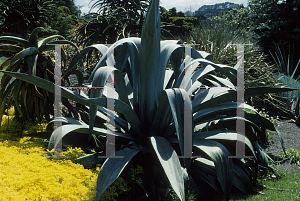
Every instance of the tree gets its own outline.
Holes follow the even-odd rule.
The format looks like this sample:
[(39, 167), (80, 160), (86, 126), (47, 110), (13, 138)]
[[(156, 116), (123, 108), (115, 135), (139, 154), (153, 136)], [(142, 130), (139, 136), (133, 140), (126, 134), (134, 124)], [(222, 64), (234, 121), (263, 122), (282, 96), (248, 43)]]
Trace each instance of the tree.
[(149, 0), (134, 0), (136, 1), (120, 0), (115, 1), (107, 0), (99, 0), (94, 3), (91, 8), (98, 8), (97, 13), (90, 13), (89, 16), (91, 19), (89, 22), (85, 23), (78, 28), (76, 32), (76, 41), (80, 44), (87, 46), (96, 43), (113, 43), (121, 37), (125, 38), (129, 36), (140, 36), (147, 6), (148, 6)]
[(28, 33), (38, 26), (42, 26), (48, 21), (50, 16), (53, 11), (54, 5), (51, 1), (43, 0), (3, 0), (0, 3), (0, 32), (5, 33), (11, 33), (20, 36), (25, 39), (28, 39)]
[[(252, 21), (251, 30), (257, 34), (257, 38), (259, 42), (265, 53), (274, 52), (277, 50), (273, 43), (279, 44), (283, 49), (283, 51), (288, 52), (294, 48), (294, 52), (299, 54), (292, 57), (295, 59), (290, 61), (290, 63), (296, 63), (300, 56), (300, 19), (299, 12), (300, 0), (289, 0), (281, 2), (277, 0), (270, 1), (258, 0), (249, 0), (250, 14), (250, 21)], [(298, 73), (300, 73), (300, 69), (298, 69)]]
[(171, 16), (172, 17), (176, 17), (177, 15), (177, 11), (175, 7), (174, 7), (170, 9), (169, 8), (169, 12)]
[(81, 11), (79, 7), (75, 5), (75, 0), (53, 0), (54, 5), (55, 4), (57, 8), (61, 6), (64, 6), (68, 8), (69, 9), (69, 13), (70, 15), (74, 15), (75, 17), (79, 18), (81, 14)]

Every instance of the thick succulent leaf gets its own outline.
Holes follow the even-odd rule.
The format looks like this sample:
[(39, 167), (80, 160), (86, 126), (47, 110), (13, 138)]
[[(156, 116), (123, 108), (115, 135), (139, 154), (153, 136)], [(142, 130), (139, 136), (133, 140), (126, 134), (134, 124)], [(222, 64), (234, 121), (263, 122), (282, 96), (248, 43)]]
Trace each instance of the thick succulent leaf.
[(206, 78), (214, 81), (218, 82), (222, 87), (235, 88), (234, 84), (228, 80), (223, 78), (218, 77), (213, 75), (207, 75)]
[[(96, 89), (91, 89), (91, 91), (90, 98), (94, 98), (101, 97), (102, 94), (104, 89), (103, 85), (104, 86), (110, 74), (114, 73), (116, 78), (115, 80), (116, 82), (116, 86), (118, 87), (119, 91), (120, 100), (124, 102), (130, 107), (130, 105), (127, 94), (125, 84), (125, 82), (121, 72), (115, 68), (107, 66), (108, 67), (103, 67), (98, 69), (93, 77), (92, 88), (98, 88)], [(92, 132), (95, 120), (95, 118), (98, 106), (94, 105), (90, 105), (89, 114), (89, 118), (90, 132)]]
[(38, 48), (39, 48), (43, 45), (47, 44), (49, 42), (55, 40), (53, 39), (58, 39), (65, 40), (65, 38), (63, 36), (59, 35), (54, 35), (47, 37), (43, 39), (38, 42)]
[(192, 85), (188, 91), (188, 94), (191, 94), (189, 95), (197, 93), (198, 90), (201, 90), (202, 83), (198, 81), (195, 81)]
[(34, 47), (38, 48), (38, 32), (42, 30), (44, 30), (44, 28), (40, 27), (38, 27), (34, 29), (30, 35), (29, 40), (30, 43), (34, 45)]
[[(141, 125), (139, 118), (129, 105), (123, 102), (115, 99), (115, 105), (114, 110), (119, 113), (124, 114), (124, 115), (126, 119), (130, 124), (135, 132), (136, 133), (141, 133), (139, 126)], [(22, 73), (10, 72), (4, 71), (0, 71), (1, 72), (8, 75), (30, 83), (37, 86), (50, 92), (55, 93), (55, 87), (53, 83), (38, 77)], [(86, 105), (93, 104), (104, 107), (107, 107), (107, 98), (94, 98), (88, 99), (72, 91), (67, 89), (60, 86), (56, 86), (61, 88), (61, 96), (69, 99), (81, 104)]]
[[(205, 175), (217, 176), (215, 169), (215, 165), (213, 161), (208, 157), (209, 158), (200, 157), (198, 157), (194, 159), (193, 164), (193, 169), (197, 169), (202, 171)], [(216, 191), (218, 191), (217, 189)]]
[(55, 129), (50, 138), (48, 146), (48, 150), (57, 149), (59, 145), (70, 145), (81, 144), (79, 143), (83, 144), (83, 142), (88, 142), (87, 140), (88, 135), (86, 133), (85, 135), (79, 134), (78, 133), (75, 135), (74, 133), (71, 137), (66, 135), (70, 134), (71, 132), (78, 132), (80, 129), (87, 128), (89, 127), (86, 125), (77, 125), (71, 124), (73, 125), (65, 125)]
[(199, 181), (201, 181), (201, 183), (207, 184), (213, 189), (217, 192), (219, 192), (219, 190), (217, 186), (218, 186), (217, 182), (209, 177), (209, 175), (205, 174), (201, 171), (198, 169), (193, 169), (192, 168), (191, 173), (195, 179), (196, 178)]
[(185, 66), (185, 70), (181, 72), (180, 76), (178, 78), (174, 84), (175, 89), (177, 87), (185, 89), (187, 91), (189, 90), (188, 85), (189, 87), (188, 83), (192, 82), (191, 81), (194, 70), (198, 67), (199, 64), (200, 63), (194, 60), (189, 65)]
[(167, 120), (170, 120), (172, 116), (172, 114), (170, 111), (170, 106), (168, 97), (167, 93), (171, 94), (168, 96), (172, 96), (173, 92), (174, 93), (171, 89), (166, 89), (168, 90), (164, 90), (160, 98), (160, 100), (156, 112), (153, 123), (152, 124), (150, 130), (154, 132), (152, 133), (157, 133), (162, 132), (165, 128), (169, 126), (171, 122)]
[(277, 134), (280, 140), (282, 148), (283, 148), (284, 153), (286, 152), (285, 149), (284, 141), (282, 136), (280, 132), (275, 127), (273, 123), (265, 117), (264, 116), (260, 116), (257, 112), (255, 114), (245, 113), (245, 117), (254, 123), (258, 125), (262, 125), (263, 124), (266, 128), (267, 129), (274, 131), (276, 131)]
[(268, 159), (267, 155), (260, 145), (256, 142), (255, 143), (255, 150), (257, 153), (256, 155), (258, 159), (258, 164), (263, 166), (265, 167), (269, 167), (268, 163)]
[[(174, 71), (170, 70), (166, 70), (165, 75), (163, 89), (166, 89), (167, 86), (170, 86), (170, 82), (172, 82), (173, 81), (174, 77)], [(172, 78), (173, 76), (173, 79)]]
[(127, 61), (128, 61), (129, 53), (128, 46), (127, 46), (128, 44), (127, 43), (123, 43), (123, 44), (116, 47), (115, 50), (115, 58), (116, 62), (115, 65), (116, 69), (120, 70), (122, 73), (123, 68), (124, 68)]
[(203, 109), (219, 104), (223, 104), (227, 102), (236, 101), (236, 91), (233, 89), (228, 88), (224, 87), (212, 87), (214, 88), (203, 89), (199, 90), (196, 94), (192, 104), (193, 104), (193, 112), (197, 112)]
[(95, 68), (91, 74), (88, 80), (89, 81), (91, 80), (98, 69), (103, 66), (104, 62), (106, 62), (107, 66), (109, 66), (114, 67), (114, 63), (115, 63), (113, 52), (115, 48), (122, 44), (116, 43), (115, 43), (107, 49), (106, 52), (103, 53), (102, 51), (102, 47), (101, 44), (96, 45), (99, 47), (101, 47), (101, 49), (97, 49), (100, 51), (101, 51), (102, 56), (100, 60), (97, 64)]
[(86, 125), (84, 122), (80, 121), (77, 120), (71, 117), (56, 117), (56, 118), (52, 120), (47, 124), (50, 124), (56, 122), (61, 122), (67, 124), (73, 124), (82, 125)]
[(102, 55), (104, 55), (108, 48), (105, 45), (101, 44), (95, 44), (97, 45), (92, 45), (85, 48), (78, 53), (72, 60), (68, 68), (64, 77), (68, 76), (75, 67), (76, 69), (76, 66), (87, 54), (95, 49), (99, 51)]
[(36, 75), (36, 68), (38, 56), (38, 54), (34, 55), (30, 55), (25, 58), (27, 58), (28, 72), (30, 75)]
[[(54, 148), (55, 150), (59, 144), (60, 140), (64, 144), (74, 145), (74, 143), (80, 144), (84, 139), (87, 142), (89, 130), (89, 126), (87, 125), (80, 125), (73, 124), (69, 125), (64, 125), (54, 130), (54, 131), (51, 136), (49, 141), (48, 148), (50, 150)], [(94, 128), (93, 132), (92, 133), (99, 136), (106, 137), (107, 135), (111, 135), (115, 137), (121, 137), (132, 140), (134, 139), (131, 135), (127, 134), (123, 134), (114, 132), (114, 134), (109, 133), (108, 134), (106, 129), (98, 128)], [(70, 133), (73, 132), (78, 132), (75, 134), (71, 135), (71, 137), (66, 135), (72, 134)], [(78, 133), (83, 133), (81, 134)]]
[(12, 92), (15, 105), (14, 103), (14, 109), (17, 109), (18, 112), (21, 117), (23, 118), (23, 113), (21, 109), (21, 104), (19, 96), (20, 96), (20, 88), (23, 83), (23, 81), (22, 80), (18, 80), (16, 86), (14, 86), (14, 88)]
[[(160, 66), (158, 70), (158, 79), (159, 83), (157, 84), (158, 90), (158, 94), (161, 94), (164, 88), (162, 87), (164, 83), (163, 83), (165, 75), (167, 65), (170, 59), (172, 60), (171, 62), (173, 66), (173, 69), (175, 66), (175, 71), (179, 71), (178, 67), (179, 67), (181, 60), (182, 56), (182, 52), (185, 50), (184, 46), (176, 44), (173, 43), (176, 41), (171, 41), (167, 43), (169, 41), (164, 41), (165, 45), (161, 48), (160, 57)], [(202, 58), (200, 53), (193, 49), (191, 49), (192, 51), (192, 58)], [(186, 73), (189, 66), (186, 66), (184, 72), (181, 68), (181, 74), (186, 74), (186, 75), (187, 77), (191, 77), (193, 70), (191, 70), (191, 72), (188, 76)], [(179, 58), (172, 58), (173, 53), (175, 56), (179, 56)], [(193, 68), (195, 66), (194, 70), (198, 66), (194, 62)], [(186, 87), (179, 87), (186, 90), (187, 90)], [(179, 86), (175, 86), (172, 88), (176, 88)], [(190, 79), (186, 78), (187, 79), (190, 81)], [(181, 49), (181, 51), (178, 50)]]
[(34, 47), (30, 47), (28, 48), (23, 50), (13, 57), (12, 61), (10, 62), (13, 63), (17, 61), (17, 60), (25, 57), (29, 55), (39, 54), (37, 53), (39, 53), (38, 49), (37, 49)]
[(25, 48), (31, 47), (34, 45), (32, 44), (28, 41), (24, 39), (16, 37), (10, 36), (1, 36), (0, 39), (0, 41), (10, 41), (14, 42), (19, 43)]
[(175, 49), (172, 53), (170, 58), (170, 62), (172, 66), (174, 73), (174, 77), (175, 81), (177, 80), (180, 74), (181, 61), (184, 50), (184, 48), (179, 48)]
[(278, 93), (290, 91), (295, 90), (299, 90), (295, 88), (285, 88), (269, 87), (256, 87), (254, 88), (249, 88), (245, 89), (245, 93), (244, 97), (246, 98), (251, 97), (258, 95), (261, 95), (271, 93), (275, 93), (279, 92)]
[(237, 131), (233, 131), (227, 130), (226, 131), (222, 130), (212, 130), (214, 131), (198, 132), (193, 134), (193, 140), (213, 140), (217, 141), (222, 144), (224, 144), (224, 142), (229, 141), (235, 142), (239, 139), (240, 139), (244, 138), (245, 140), (239, 142), (245, 143), (247, 150), (245, 151), (250, 151), (252, 156), (256, 156), (255, 155), (254, 149), (249, 139), (244, 135), (240, 133), (237, 133)]
[(234, 164), (233, 165), (233, 173), (232, 184), (238, 189), (242, 192), (246, 194), (247, 193), (252, 193), (254, 190), (250, 179), (248, 175), (238, 166)]
[[(179, 143), (180, 148), (182, 155), (186, 156), (189, 154), (185, 152), (192, 152), (192, 142), (188, 141), (186, 136), (191, 136), (193, 131), (192, 128), (192, 120), (191, 101), (188, 96), (187, 92), (182, 89), (168, 89), (164, 90), (160, 100), (156, 115), (155, 114), (155, 119), (153, 123), (152, 128), (160, 128), (159, 124), (166, 125), (167, 122), (163, 122), (160, 120), (166, 121), (166, 110), (170, 106), (174, 122)], [(190, 167), (191, 162), (190, 158), (184, 158), (185, 164), (189, 173)], [(168, 105), (166, 102), (168, 99)], [(190, 111), (186, 110), (190, 109)], [(190, 117), (189, 115), (190, 112)]]
[(207, 78), (204, 78), (203, 82), (202, 83), (207, 86), (211, 87), (215, 87), (219, 88), (222, 87), (219, 83), (214, 81)]
[(185, 200), (184, 189), (184, 185), (183, 174), (181, 168), (180, 162), (177, 155), (175, 151), (168, 141), (165, 138), (156, 136), (151, 136), (150, 139), (153, 148), (160, 162), (173, 189), (180, 199), (181, 200)]
[[(236, 85), (236, 74), (234, 74), (227, 70), (227, 68), (229, 68), (233, 69), (234, 68), (225, 65), (217, 64), (214, 63), (208, 60), (204, 59), (200, 57), (197, 58), (192, 61), (196, 61), (200, 63), (201, 63), (201, 65), (205, 67), (205, 66), (210, 65), (215, 68), (215, 70), (220, 72), (220, 73), (224, 75), (228, 78), (229, 78), (231, 82), (235, 85)], [(184, 65), (182, 63), (181, 69), (180, 67), (181, 73), (184, 69)]]
[(230, 152), (221, 144), (215, 141), (211, 140), (200, 140), (194, 139), (193, 142), (194, 146), (202, 151), (211, 158), (214, 163), (217, 175), (217, 178), (220, 184), (225, 195), (225, 199), (229, 199), (229, 195), (231, 190), (232, 182), (232, 178), (233, 174), (232, 170), (233, 166), (232, 160), (227, 156), (230, 156)]
[(23, 50), (23, 48), (17, 45), (7, 44), (1, 44), (0, 47), (0, 51), (16, 52), (19, 52)]
[(104, 154), (100, 153), (95, 153), (87, 155), (77, 158), (75, 161), (77, 162), (75, 163), (78, 163), (84, 166), (89, 166), (98, 164), (102, 164), (106, 159), (107, 158), (100, 158), (97, 156), (104, 156)]
[[(140, 77), (139, 100), (139, 116), (142, 123), (146, 125), (153, 122), (154, 114), (156, 108), (158, 103), (158, 99), (160, 94), (158, 94), (158, 79), (159, 75), (160, 51), (160, 40), (161, 38), (160, 21), (159, 0), (152, 0), (149, 5), (144, 24), (142, 32), (141, 41), (140, 58)], [(162, 90), (163, 85), (160, 89)], [(164, 74), (162, 78), (164, 78)]]
[(128, 163), (140, 150), (136, 144), (132, 143), (134, 145), (126, 147), (121, 150), (115, 152), (115, 156), (123, 156), (123, 158), (107, 158), (100, 170), (98, 175), (96, 191), (96, 201), (98, 201), (105, 191), (119, 176)]
[(203, 119), (207, 116), (214, 114), (222, 113), (225, 111), (231, 110), (239, 108), (242, 109), (246, 108), (251, 110), (255, 112), (257, 111), (252, 107), (246, 104), (242, 104), (238, 102), (226, 102), (228, 103), (224, 103), (216, 105), (212, 107), (211, 107), (201, 110), (198, 112), (194, 114), (194, 119), (195, 123), (199, 122), (201, 118), (202, 119)]
[[(2, 117), (4, 113), (5, 108), (7, 107), (6, 103), (7, 103), (8, 98), (7, 98), (10, 92), (13, 88), (17, 81), (18, 80), (14, 80), (13, 82), (9, 84), (6, 90), (5, 90), (2, 88), (0, 88), (1, 103), (0, 112), (0, 122), (2, 122)], [(1, 123), (0, 125), (1, 127)]]

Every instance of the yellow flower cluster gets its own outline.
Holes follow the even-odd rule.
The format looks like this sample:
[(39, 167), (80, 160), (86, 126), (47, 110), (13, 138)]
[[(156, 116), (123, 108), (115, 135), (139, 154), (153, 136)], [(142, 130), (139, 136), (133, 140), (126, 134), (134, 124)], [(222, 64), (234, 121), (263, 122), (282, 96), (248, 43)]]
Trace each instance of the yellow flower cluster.
[[(47, 153), (40, 147), (34, 147), (28, 148), (24, 153), (23, 149), (15, 146), (8, 147), (8, 141), (4, 142), (0, 142), (0, 155), (2, 156), (0, 159), (0, 191), (2, 200), (13, 201), (18, 201), (27, 199), (32, 201), (37, 200), (47, 201), (58, 200), (70, 200), (74, 201), (91, 200), (96, 193), (95, 190), (97, 175), (89, 170), (85, 169), (81, 165), (72, 163), (70, 160), (51, 161), (42, 155)], [(21, 139), (22, 141), (26, 139)]]
[[(97, 177), (101, 166), (99, 163), (95, 169), (86, 169), (82, 166), (74, 163), (76, 158), (86, 155), (81, 148), (73, 148), (69, 146), (63, 148), (62, 156), (70, 156), (70, 158), (58, 158), (50, 160), (45, 157), (49, 152), (51, 153), (55, 150), (47, 150), (47, 144), (42, 138), (29, 137), (25, 134), (44, 131), (47, 125), (44, 121), (40, 124), (31, 122), (26, 122), (21, 124), (13, 120), (14, 111), (10, 109), (8, 113), (9, 116), (4, 115), (2, 119), (0, 133), (0, 201), (51, 201), (77, 201), (87, 201), (96, 199), (96, 187)], [(127, 192), (131, 190), (126, 181), (120, 176), (105, 192), (101, 197), (100, 201), (114, 201), (118, 194), (117, 192), (123, 191)], [(132, 168), (132, 173), (131, 182), (135, 181), (135, 175), (143, 172), (142, 167), (136, 169)], [(21, 132), (27, 137), (22, 137), (16, 132)]]

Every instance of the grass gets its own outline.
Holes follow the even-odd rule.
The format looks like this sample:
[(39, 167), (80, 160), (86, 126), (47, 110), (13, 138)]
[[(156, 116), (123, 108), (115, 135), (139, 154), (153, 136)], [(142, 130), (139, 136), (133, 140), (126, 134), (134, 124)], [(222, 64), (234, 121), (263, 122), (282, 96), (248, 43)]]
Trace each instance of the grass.
[[(281, 175), (280, 178), (276, 178), (270, 179), (265, 178), (261, 180), (262, 184), (262, 185), (259, 191), (254, 195), (245, 195), (236, 193), (232, 195), (230, 200), (245, 200), (252, 201), (271, 200), (275, 200), (273, 201), (280, 200), (294, 200), (292, 201), (300, 200), (300, 169), (299, 167), (299, 171), (295, 171), (287, 172), (281, 169), (278, 169)], [(221, 196), (217, 196), (210, 200), (214, 201), (216, 201), (225, 200)]]

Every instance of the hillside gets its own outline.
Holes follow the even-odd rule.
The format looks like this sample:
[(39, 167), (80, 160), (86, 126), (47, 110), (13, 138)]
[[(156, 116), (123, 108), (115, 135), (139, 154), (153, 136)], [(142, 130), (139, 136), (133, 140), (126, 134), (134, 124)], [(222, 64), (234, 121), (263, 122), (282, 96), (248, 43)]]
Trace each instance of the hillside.
[(238, 4), (230, 3), (231, 2), (226, 2), (224, 3), (218, 3), (214, 5), (205, 5), (201, 7), (197, 10), (195, 11), (195, 15), (202, 15), (206, 17), (206, 18), (210, 18), (210, 17), (218, 15), (223, 12), (230, 8), (234, 7), (238, 7)]

